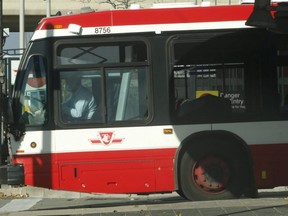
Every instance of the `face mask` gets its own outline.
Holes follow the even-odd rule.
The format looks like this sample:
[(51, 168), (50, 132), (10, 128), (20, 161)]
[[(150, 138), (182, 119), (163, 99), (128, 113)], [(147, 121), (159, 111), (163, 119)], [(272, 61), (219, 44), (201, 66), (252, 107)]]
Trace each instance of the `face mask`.
[(71, 92), (72, 92), (72, 87), (71, 84), (70, 86), (68, 82), (65, 87), (65, 90)]

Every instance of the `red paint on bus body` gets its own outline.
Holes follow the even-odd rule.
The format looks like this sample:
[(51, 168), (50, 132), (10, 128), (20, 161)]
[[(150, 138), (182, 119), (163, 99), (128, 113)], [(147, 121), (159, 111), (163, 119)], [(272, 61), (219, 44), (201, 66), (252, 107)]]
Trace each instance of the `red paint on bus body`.
[[(175, 175), (174, 164), (176, 149), (151, 149), (147, 150), (130, 150), (120, 151), (86, 152), (28, 155), (14, 155), (14, 163), (25, 164), (25, 184), (33, 186), (72, 191), (108, 193), (144, 193), (169, 192), (175, 190)], [(286, 155), (288, 151), (288, 144), (281, 144), (259, 145), (249, 145), (252, 158), (255, 184), (257, 188), (266, 188), (287, 185), (288, 173), (285, 178), (277, 178), (279, 172), (285, 172), (287, 165)], [(268, 160), (268, 163), (261, 163)]]
[(176, 149), (151, 149), (149, 150), (110, 151), (104, 152), (79, 152), (51, 154), (25, 155), (17, 155), (14, 157), (15, 163), (25, 164), (25, 184), (40, 187), (65, 190), (88, 192), (111, 193), (147, 193), (171, 191), (175, 190), (174, 175), (174, 160)]
[(43, 19), (38, 26), (36, 30), (43, 30), (59, 28), (68, 28), (69, 24), (76, 24), (82, 27), (109, 26), (135, 25), (158, 24), (194, 23), (201, 22), (214, 22), (247, 20), (253, 9), (253, 5), (239, 5), (237, 6), (224, 6), (202, 7), (163, 9), (165, 8), (157, 9), (149, 9), (127, 10), (119, 10), (103, 11), (90, 13), (56, 17)]

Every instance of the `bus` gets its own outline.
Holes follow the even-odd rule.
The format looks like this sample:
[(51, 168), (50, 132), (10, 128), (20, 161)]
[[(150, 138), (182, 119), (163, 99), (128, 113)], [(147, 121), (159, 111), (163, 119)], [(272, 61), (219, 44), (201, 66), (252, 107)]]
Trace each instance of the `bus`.
[[(27, 185), (52, 189), (92, 193), (135, 194), (169, 193), (175, 191), (188, 200), (210, 200), (236, 198), (242, 196), (257, 197), (257, 189), (288, 185), (287, 159), (288, 147), (288, 110), (286, 106), (288, 91), (288, 39), (285, 29), (267, 27), (260, 21), (259, 27), (248, 26), (244, 23), (257, 23), (251, 14), (257, 5), (242, 5), (135, 9), (101, 11), (44, 18), (37, 27), (20, 63), (12, 95), (10, 113), (14, 116), (7, 118), (7, 143), (10, 156), (0, 169), (1, 184)], [(77, 106), (70, 101), (77, 91), (71, 87), (71, 77), (86, 93), (74, 100)], [(278, 6), (273, 4), (268, 12), (273, 22), (280, 20), (282, 11), (275, 11)], [(83, 111), (79, 115), (77, 108)], [(73, 118), (66, 118), (68, 114)]]

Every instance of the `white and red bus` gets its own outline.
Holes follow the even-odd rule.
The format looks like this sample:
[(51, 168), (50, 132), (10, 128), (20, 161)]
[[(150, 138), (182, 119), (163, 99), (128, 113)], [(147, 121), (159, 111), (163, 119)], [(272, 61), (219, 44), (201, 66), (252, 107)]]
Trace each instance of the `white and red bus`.
[[(180, 195), (190, 200), (203, 200), (236, 198), (242, 195), (256, 196), (258, 188), (271, 188), (288, 184), (287, 160), (288, 146), (288, 111), (285, 106), (285, 97), (288, 93), (288, 35), (264, 29), (244, 25), (253, 10), (254, 5), (236, 5), (228, 6), (191, 7), (101, 11), (75, 15), (60, 16), (43, 19), (38, 26), (21, 61), (15, 84), (12, 108), (15, 120), (9, 124), (9, 144), (12, 156), (11, 161), (2, 172), (8, 176), (8, 180), (1, 175), (1, 181), (10, 184), (21, 184), (60, 190), (100, 193), (130, 193), (145, 194), (177, 191)], [(66, 120), (61, 105), (70, 95), (67, 91), (67, 77), (77, 76), (81, 83), (92, 93), (97, 105), (96, 115), (88, 120)]]

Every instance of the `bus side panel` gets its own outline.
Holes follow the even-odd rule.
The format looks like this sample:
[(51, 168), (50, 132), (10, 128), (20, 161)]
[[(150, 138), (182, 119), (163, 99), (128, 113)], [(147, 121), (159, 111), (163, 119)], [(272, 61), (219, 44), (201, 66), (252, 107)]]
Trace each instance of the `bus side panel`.
[(277, 186), (283, 186), (287, 185), (288, 177), (288, 171), (287, 169), (288, 165), (287, 161), (288, 143), (283, 144), (259, 145), (250, 145), (249, 147), (251, 151), (253, 160), (254, 168), (254, 175), (255, 183), (257, 188), (271, 188)]
[(57, 166), (55, 154), (28, 154), (26, 155), (14, 155), (13, 159), (15, 164), (23, 164), (24, 168), (25, 181), (24, 184), (27, 185), (39, 187), (55, 189), (59, 189), (58, 168), (58, 164)]
[(110, 193), (149, 193), (174, 190), (174, 181), (173, 158), (175, 153), (175, 149), (151, 149), (149, 150), (135, 150), (121, 151), (99, 152), (92, 152), (80, 153), (81, 157), (79, 157), (79, 153), (73, 153), (59, 154), (58, 157), (61, 161), (59, 161), (60, 189), (87, 192)]
[(24, 164), (25, 170), (25, 184), (33, 186), (55, 189), (84, 192), (113, 193), (147, 193), (171, 191), (175, 190), (174, 181), (174, 173), (173, 162), (176, 149), (151, 149), (149, 150), (134, 150), (101, 152), (85, 152), (63, 153), (25, 155), (21, 156), (17, 155), (14, 159), (15, 163), (19, 163)]
[(143, 192), (141, 191), (151, 192), (155, 191), (155, 185), (154, 160), (137, 160), (135, 161), (115, 161), (105, 162), (77, 164), (72, 163), (70, 164), (60, 164), (61, 176), (60, 185), (61, 189), (68, 190), (75, 190), (84, 192), (89, 191), (101, 193), (118, 193)]
[(158, 192), (173, 191), (175, 191), (175, 185), (174, 178), (175, 180), (174, 173), (174, 158), (175, 152), (174, 150), (173, 155), (169, 156), (169, 158), (161, 159), (155, 161), (156, 182), (156, 187)]

